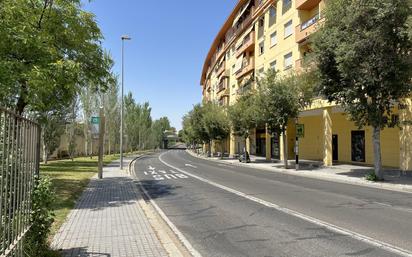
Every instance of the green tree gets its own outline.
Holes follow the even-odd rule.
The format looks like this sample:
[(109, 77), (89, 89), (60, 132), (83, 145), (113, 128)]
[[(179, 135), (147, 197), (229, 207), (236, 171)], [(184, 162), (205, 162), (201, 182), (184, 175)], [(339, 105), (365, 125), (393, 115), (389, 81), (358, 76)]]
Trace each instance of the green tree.
[(137, 150), (139, 147), (139, 127), (140, 111), (141, 113), (140, 107), (135, 101), (133, 97), (132, 93), (129, 92), (125, 97), (124, 100), (125, 114), (124, 119), (124, 123), (125, 135), (127, 135), (127, 148), (130, 150)]
[(320, 81), (320, 91), (329, 101), (341, 104), (355, 124), (360, 127), (371, 125), (373, 130), (374, 165), (376, 177), (383, 180), (383, 172), (381, 160), (380, 134), (383, 129), (391, 124), (393, 106), (411, 93), (411, 74), (412, 70), (410, 28), (406, 24), (411, 15), (410, 1), (400, 0), (372, 0), (366, 1), (336, 0), (329, 1), (325, 14), (326, 21), (314, 38), (314, 58), (318, 66)]
[(160, 147), (158, 148), (162, 147), (162, 144), (164, 135), (164, 131), (167, 130), (171, 129), (171, 127), (169, 119), (166, 117), (162, 117), (159, 119), (154, 121), (152, 125), (151, 131), (152, 137), (153, 147), (155, 148)]
[(252, 92), (248, 91), (250, 92), (244, 94), (239, 97), (234, 105), (228, 107), (228, 115), (230, 122), (231, 127), (234, 135), (241, 137), (245, 140), (245, 146), (246, 142), (250, 135), (250, 129), (256, 128), (259, 122), (259, 116), (258, 107), (256, 103), (257, 101), (256, 92)]
[(204, 109), (201, 104), (198, 104), (194, 106), (192, 111), (191, 114), (190, 124), (193, 131), (193, 134), (196, 139), (200, 142), (205, 143), (209, 143), (210, 139), (209, 134), (208, 134), (204, 125), (204, 116), (205, 112)]
[(313, 87), (309, 75), (304, 74), (300, 75), (293, 74), (289, 74), (282, 77), (278, 76), (275, 70), (269, 70), (261, 80), (259, 80), (259, 89), (257, 101), (260, 119), (267, 124), (269, 131), (277, 135), (283, 134), (283, 152), (285, 168), (288, 168), (288, 154), (286, 134), (287, 126), (289, 121), (298, 117), (300, 112), (310, 103), (310, 100), (313, 96)]
[(196, 137), (194, 129), (192, 125), (192, 120), (193, 110), (184, 115), (183, 117), (182, 124), (182, 139), (188, 146), (190, 145), (193, 147), (197, 146), (195, 145), (199, 143), (200, 143), (199, 138)]
[(117, 76), (113, 75), (112, 76), (113, 81), (108, 84), (108, 89), (103, 93), (104, 103), (104, 110), (106, 121), (106, 129), (107, 153), (111, 154), (119, 141), (120, 137), (120, 115), (119, 92), (119, 87), (118, 80)]
[(0, 93), (0, 102), (7, 107), (11, 107), (21, 114), (25, 111), (45, 113), (57, 109), (63, 109), (69, 105), (78, 92), (79, 87), (92, 84), (104, 86), (103, 79), (110, 70), (111, 60), (105, 58), (101, 45), (102, 35), (95, 21), (94, 15), (81, 9), (81, 0), (35, 0), (31, 1), (21, 0), (1, 0), (0, 5), (0, 85), (2, 89)]
[[(222, 144), (222, 149), (223, 145), (222, 139), (226, 139), (230, 132), (230, 122), (227, 114), (223, 108), (214, 103), (205, 103), (202, 108), (203, 108), (203, 118), (201, 123), (204, 127), (204, 131), (205, 131), (209, 140), (209, 148), (211, 145), (212, 140), (220, 141)], [(221, 150), (222, 154), (223, 156), (223, 149)], [(208, 152), (211, 153), (211, 151)]]
[(41, 124), (42, 132), (41, 139), (42, 137), (43, 153), (43, 161), (47, 164), (49, 157), (49, 155), (53, 153), (60, 145), (61, 137), (64, 132), (64, 126), (66, 118), (62, 113), (58, 112), (48, 112), (46, 113), (42, 113), (42, 115), (38, 117), (39, 123)]
[(147, 149), (147, 148), (150, 144), (152, 121), (151, 112), (151, 108), (148, 102), (146, 102), (142, 105), (139, 105), (140, 110), (141, 108), (139, 119), (139, 149)]
[(66, 134), (68, 141), (68, 152), (69, 156), (72, 160), (73, 162), (75, 155), (77, 146), (76, 143), (76, 137), (80, 134), (79, 131), (77, 119), (78, 109), (78, 99), (75, 99), (71, 105), (67, 119), (66, 130)]

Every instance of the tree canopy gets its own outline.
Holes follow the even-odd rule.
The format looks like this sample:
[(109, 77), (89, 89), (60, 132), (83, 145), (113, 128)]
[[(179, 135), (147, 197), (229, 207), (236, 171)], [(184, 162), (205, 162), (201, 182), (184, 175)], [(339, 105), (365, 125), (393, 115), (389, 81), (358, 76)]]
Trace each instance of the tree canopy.
[(354, 122), (360, 127), (371, 125), (374, 129), (373, 137), (374, 143), (375, 171), (378, 177), (382, 178), (381, 156), (380, 149), (380, 130), (391, 124), (394, 105), (412, 93), (411, 80), (412, 64), (411, 60), (412, 46), (410, 36), (411, 30), (407, 22), (411, 15), (411, 9), (407, 0), (372, 0), (366, 1), (336, 0), (329, 1), (325, 13), (326, 21), (314, 37), (314, 58), (318, 67), (320, 82), (319, 90), (329, 101), (341, 104)]
[(27, 109), (38, 112), (44, 112), (69, 105), (77, 93), (79, 88), (88, 85), (105, 86), (104, 80), (108, 75), (112, 62), (104, 52), (101, 46), (102, 35), (95, 19), (94, 15), (81, 9), (81, 0), (35, 0), (31, 1), (19, 0), (2, 0), (0, 4), (0, 85), (2, 89), (0, 93), (0, 102), (7, 107), (11, 107), (21, 113)]

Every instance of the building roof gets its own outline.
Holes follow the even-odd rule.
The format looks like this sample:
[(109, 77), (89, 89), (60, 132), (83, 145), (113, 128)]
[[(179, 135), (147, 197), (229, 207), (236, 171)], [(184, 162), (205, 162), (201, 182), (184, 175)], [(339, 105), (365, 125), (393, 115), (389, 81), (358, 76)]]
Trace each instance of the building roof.
[(236, 18), (237, 14), (246, 3), (252, 0), (239, 0), (238, 2), (231, 13), (227, 19), (224, 23), (219, 32), (215, 38), (211, 46), (204, 63), (200, 82), (200, 85), (204, 86), (203, 85), (206, 78), (206, 74), (209, 66), (209, 64), (220, 43), (225, 37), (228, 30), (232, 27), (233, 23)]

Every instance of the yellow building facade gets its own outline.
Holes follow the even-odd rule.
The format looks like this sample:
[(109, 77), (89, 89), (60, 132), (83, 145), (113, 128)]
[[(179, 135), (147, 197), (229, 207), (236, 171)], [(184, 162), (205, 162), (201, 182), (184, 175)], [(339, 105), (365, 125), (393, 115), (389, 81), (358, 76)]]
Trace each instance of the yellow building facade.
[[(201, 77), (202, 92), (204, 101), (213, 101), (222, 106), (232, 105), (241, 93), (254, 87), (256, 78), (260, 76), (269, 69), (275, 69), (282, 75), (295, 71), (301, 71), (304, 58), (311, 48), (308, 39), (323, 22), (322, 11), (325, 6), (324, 0), (240, 0), (237, 4), (217, 35), (206, 58)], [(357, 128), (340, 107), (320, 99), (314, 99), (313, 104), (301, 113), (298, 120), (290, 121), (288, 127), (286, 135), (286, 146), (280, 137), (272, 137), (265, 127), (252, 129), (250, 138), (246, 141), (232, 135), (228, 139), (213, 143), (212, 149), (221, 149), (233, 156), (241, 152), (244, 147), (252, 154), (264, 156), (268, 159), (273, 158), (284, 159), (282, 148), (286, 147), (290, 158), (294, 158), (296, 135), (296, 121), (304, 131), (299, 140), (299, 154), (301, 159), (318, 160), (329, 166), (336, 162), (362, 164), (373, 164), (372, 128), (368, 127), (361, 129)], [(400, 127), (388, 128), (382, 131), (381, 138), (382, 156), (383, 166), (394, 167), (404, 170), (412, 170), (412, 125), (405, 124)], [(412, 104), (410, 100), (405, 100), (400, 109), (394, 111), (395, 119), (403, 120), (412, 120)]]

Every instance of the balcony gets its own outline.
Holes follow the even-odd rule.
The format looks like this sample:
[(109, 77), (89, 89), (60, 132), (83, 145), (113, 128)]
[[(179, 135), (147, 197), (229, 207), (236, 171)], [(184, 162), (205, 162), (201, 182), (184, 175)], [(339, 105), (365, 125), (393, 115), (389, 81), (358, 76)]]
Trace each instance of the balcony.
[(229, 100), (228, 96), (224, 96), (218, 100), (218, 105), (222, 107), (224, 106), (228, 106), (229, 104)]
[(237, 51), (236, 53), (236, 57), (238, 57), (243, 53), (249, 50), (250, 50), (254, 49), (255, 43), (255, 33), (253, 30), (249, 35), (244, 38), (242, 45)]
[(225, 39), (225, 43), (226, 41), (227, 45), (230, 45), (231, 41), (235, 39), (238, 36), (251, 24), (253, 20), (253, 16), (255, 12), (255, 8), (253, 7), (252, 7), (249, 15), (247, 15), (241, 23), (237, 26), (236, 27), (232, 27), (226, 34)]
[(296, 0), (296, 9), (301, 10), (311, 10), (317, 6), (322, 1), (320, 0)]
[(218, 67), (216, 72), (216, 76), (220, 76), (225, 70), (225, 61), (223, 61), (219, 67)]
[(236, 74), (236, 79), (238, 79), (242, 77), (250, 72), (254, 70), (254, 59), (255, 58), (251, 57), (248, 59), (245, 58), (242, 65), (242, 69)]
[(305, 41), (312, 34), (317, 31), (320, 25), (324, 22), (324, 18), (320, 19), (319, 14), (318, 14), (313, 17), (305, 22), (302, 23), (297, 26), (296, 25), (295, 37), (296, 43), (301, 43)]
[(227, 84), (227, 79), (223, 79), (219, 84), (217, 90), (217, 95), (221, 96), (228, 95), (229, 95), (229, 89)]

